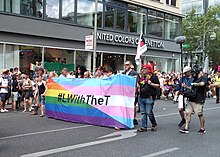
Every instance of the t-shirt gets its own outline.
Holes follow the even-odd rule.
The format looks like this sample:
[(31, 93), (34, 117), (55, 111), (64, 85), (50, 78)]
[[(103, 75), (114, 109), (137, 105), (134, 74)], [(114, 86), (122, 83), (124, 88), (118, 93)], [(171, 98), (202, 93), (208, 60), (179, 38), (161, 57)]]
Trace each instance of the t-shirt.
[(159, 80), (157, 76), (153, 74), (154, 75), (150, 76), (150, 78), (147, 77), (149, 76), (142, 76), (138, 75), (137, 80), (138, 84), (139, 82), (140, 88), (140, 98), (147, 98), (151, 96), (156, 96), (157, 94), (157, 90), (156, 88), (152, 86), (147, 83), (147, 80), (144, 82), (143, 83), (143, 79), (148, 79), (153, 83), (156, 84), (160, 85), (158, 84), (160, 84)]
[(0, 89), (0, 93), (8, 93), (9, 91), (9, 87), (8, 89), (9, 83), (9, 78), (7, 77), (1, 77), (0, 80), (0, 86), (6, 86), (1, 88)]
[(205, 82), (205, 85), (203, 86), (192, 86), (192, 90), (194, 90), (196, 94), (196, 97), (194, 98), (189, 98), (189, 101), (199, 103), (205, 103), (205, 96), (206, 90), (207, 78), (203, 76), (199, 77), (198, 79), (194, 79), (192, 83), (196, 83)]
[(19, 90), (19, 85), (18, 87), (19, 84), (17, 80), (13, 80), (12, 83), (12, 92), (18, 92)]

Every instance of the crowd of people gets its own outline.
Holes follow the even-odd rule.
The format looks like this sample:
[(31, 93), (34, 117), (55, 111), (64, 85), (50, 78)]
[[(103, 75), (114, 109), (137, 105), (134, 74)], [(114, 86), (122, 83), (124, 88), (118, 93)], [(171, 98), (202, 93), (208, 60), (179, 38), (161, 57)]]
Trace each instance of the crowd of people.
[[(183, 75), (180, 73), (167, 73), (154, 70), (150, 64), (144, 64), (139, 72), (136, 72), (131, 61), (125, 61), (124, 66), (125, 71), (121, 74), (129, 75), (136, 78), (136, 88), (134, 106), (134, 125), (138, 124), (136, 117), (136, 111), (141, 113), (141, 127), (136, 131), (142, 132), (147, 131), (148, 123), (148, 116), (152, 126), (150, 131), (157, 131), (157, 123), (153, 112), (153, 108), (155, 100), (164, 97), (166, 101), (170, 98), (173, 102), (178, 104), (179, 113), (181, 118), (179, 125), (181, 133), (189, 133), (189, 125), (192, 113), (198, 115), (200, 120), (200, 128), (199, 133), (205, 133), (203, 110), (203, 106), (206, 98), (211, 97), (216, 98), (216, 103), (220, 103), (219, 99), (220, 79), (220, 65), (216, 70), (211, 73), (203, 72), (196, 67), (192, 68), (186, 65), (183, 70)], [(75, 72), (71, 71), (69, 72), (67, 68), (62, 69), (60, 76), (54, 71), (48, 73), (45, 69), (37, 67), (32, 75), (25, 73), (21, 73), (17, 67), (13, 68), (9, 70), (5, 69), (2, 70), (2, 74), (0, 78), (0, 96), (1, 100), (0, 113), (8, 112), (6, 106), (7, 102), (12, 104), (12, 111), (16, 112), (19, 109), (23, 109), (23, 113), (29, 111), (34, 115), (40, 114), (40, 117), (44, 117), (45, 113), (45, 96), (47, 89), (47, 81), (51, 78), (55, 77), (66, 78), (105, 78), (110, 77), (116, 73), (111, 67), (105, 68), (101, 66), (97, 67), (94, 75), (83, 66), (77, 66)], [(186, 111), (186, 116), (184, 115)], [(185, 127), (181, 127), (185, 125)]]

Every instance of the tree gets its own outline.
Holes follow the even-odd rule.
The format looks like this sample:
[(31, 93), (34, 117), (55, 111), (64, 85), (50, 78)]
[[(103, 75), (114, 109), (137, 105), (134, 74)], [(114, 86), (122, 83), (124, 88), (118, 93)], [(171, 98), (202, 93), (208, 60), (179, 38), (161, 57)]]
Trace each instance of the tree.
[[(209, 55), (209, 58), (213, 59), (213, 63), (217, 62), (218, 60), (214, 57), (216, 57), (215, 53), (219, 53), (218, 48), (220, 51), (220, 45), (219, 43), (220, 39), (219, 29), (217, 30), (218, 27), (220, 23), (220, 6), (213, 6), (215, 7), (210, 7), (208, 8), (208, 12), (207, 14), (199, 15), (195, 15), (196, 11), (194, 9), (186, 15), (186, 16), (183, 20), (183, 26), (182, 24), (183, 31), (183, 35), (186, 36), (187, 40), (187, 44), (191, 46), (183, 50), (187, 51), (186, 52), (192, 56), (192, 52), (194, 52), (198, 50), (199, 49), (203, 50), (208, 57)], [(214, 31), (217, 35), (218, 33), (217, 38), (218, 39), (212, 40), (209, 38), (210, 36)], [(218, 57), (220, 56), (219, 54)]]

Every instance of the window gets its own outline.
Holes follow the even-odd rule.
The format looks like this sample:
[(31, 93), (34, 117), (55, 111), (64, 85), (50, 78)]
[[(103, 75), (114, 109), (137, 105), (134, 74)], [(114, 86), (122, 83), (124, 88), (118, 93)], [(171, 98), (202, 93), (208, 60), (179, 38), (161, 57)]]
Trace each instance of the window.
[(178, 17), (166, 14), (165, 19), (165, 38), (168, 39), (175, 39), (175, 36), (176, 38), (179, 34), (180, 23), (179, 25), (180, 18)]
[(164, 14), (160, 12), (157, 12), (153, 10), (148, 10), (148, 35), (152, 36), (161, 37), (162, 39), (164, 32)]
[(10, 12), (19, 14), (23, 15), (39, 17), (42, 17), (43, 8), (43, 4), (42, 0), (7, 0), (5, 4), (6, 8), (5, 7), (6, 12)]
[(64, 20), (74, 22), (74, 13), (75, 7), (74, 9), (75, 4), (75, 0), (63, 0), (62, 3), (62, 20)]
[(117, 19), (116, 23), (117, 27), (116, 28), (117, 30), (121, 30), (125, 31), (125, 10), (122, 8), (117, 8)]
[(166, 0), (166, 4), (174, 6), (176, 6), (176, 0)]
[(4, 0), (0, 0), (0, 11), (4, 11)]
[(115, 8), (114, 7), (106, 5), (105, 8), (105, 27), (110, 28), (114, 29), (112, 28), (114, 28), (114, 22), (115, 12), (114, 14)]
[(50, 18), (59, 19), (59, 0), (46, 0), (46, 18)]
[(77, 24), (92, 26), (93, 26), (93, 15), (95, 11), (95, 3), (93, 1), (85, 0), (78, 0), (77, 3)]

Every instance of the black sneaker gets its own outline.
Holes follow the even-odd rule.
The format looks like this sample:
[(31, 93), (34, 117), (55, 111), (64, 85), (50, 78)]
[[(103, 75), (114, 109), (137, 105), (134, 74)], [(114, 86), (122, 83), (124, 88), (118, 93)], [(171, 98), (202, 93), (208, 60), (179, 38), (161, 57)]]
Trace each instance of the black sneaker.
[(137, 119), (134, 119), (133, 121), (134, 125), (138, 125), (138, 123)]
[(196, 133), (201, 134), (205, 134), (206, 132), (205, 128), (204, 130), (202, 129), (201, 129)]
[(180, 133), (189, 134), (189, 129), (182, 128), (184, 129), (179, 129), (179, 131)]
[(183, 118), (182, 121), (177, 125), (180, 127), (182, 127), (186, 122), (185, 118), (184, 120)]
[(157, 130), (156, 126), (152, 126), (151, 129), (152, 132), (158, 131)]

